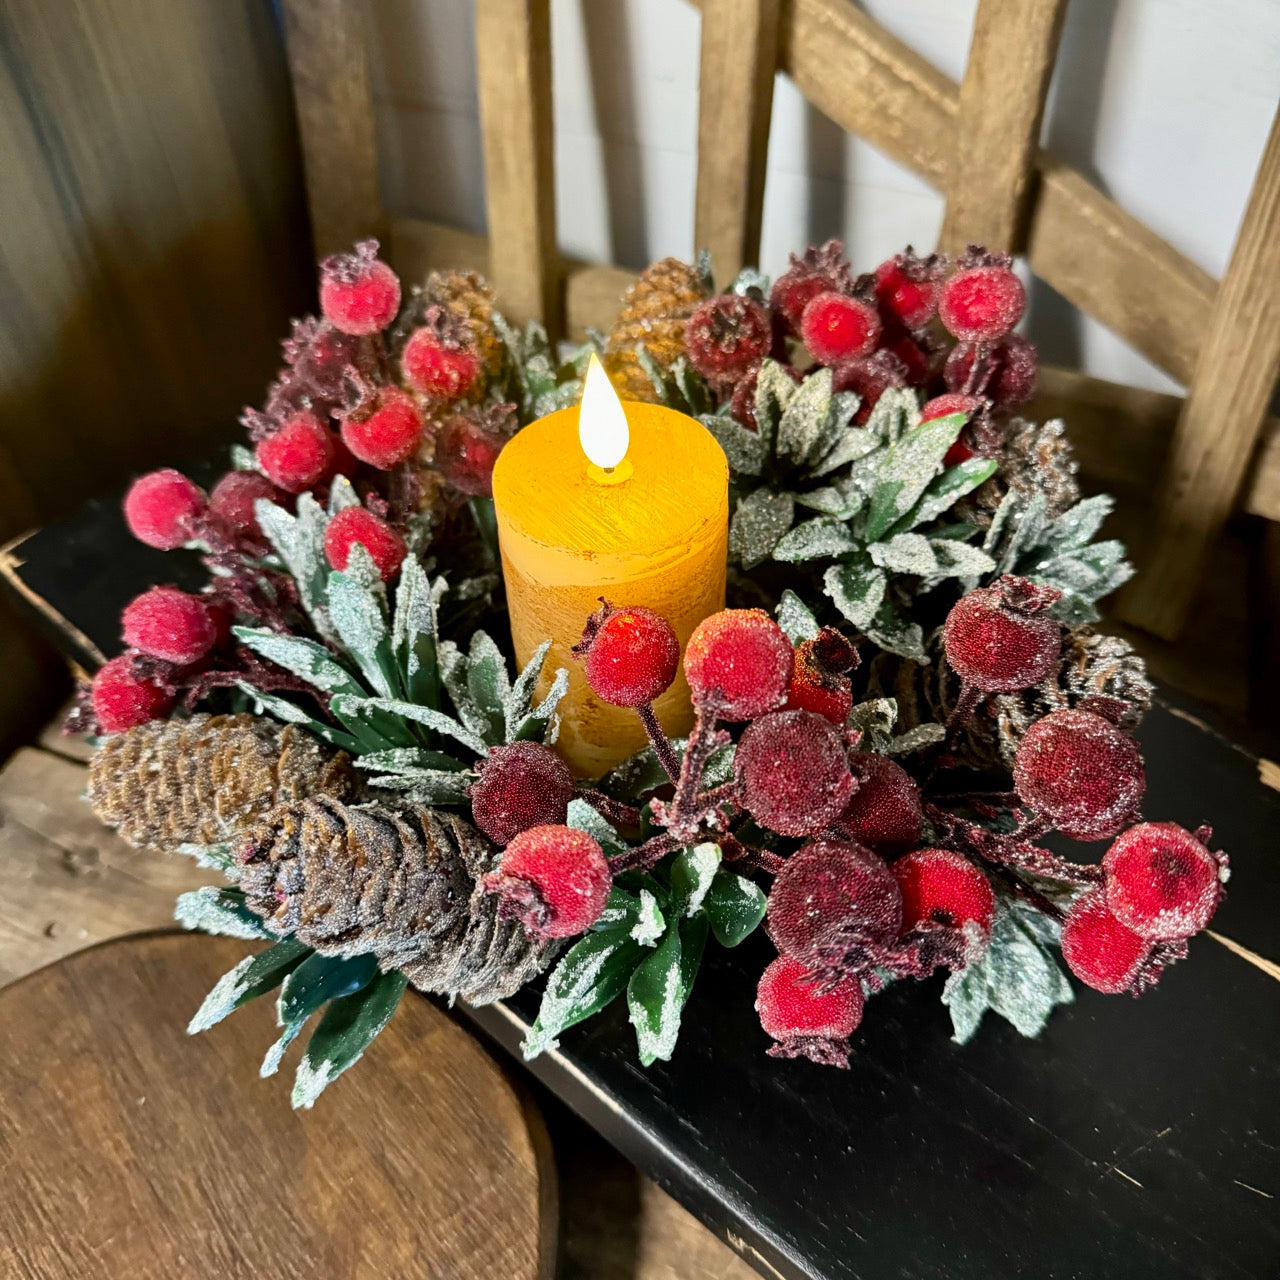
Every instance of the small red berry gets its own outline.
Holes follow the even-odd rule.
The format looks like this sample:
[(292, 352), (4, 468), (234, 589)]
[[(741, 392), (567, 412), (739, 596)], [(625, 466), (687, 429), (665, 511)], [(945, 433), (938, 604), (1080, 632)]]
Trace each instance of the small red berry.
[(781, 316), (792, 332), (799, 332), (804, 311), (810, 301), (820, 293), (832, 291), (848, 293), (853, 289), (854, 281), (850, 267), (844, 255), (844, 246), (839, 240), (830, 239), (820, 247), (810, 246), (801, 257), (791, 254), (789, 269), (774, 281), (769, 302), (774, 312)]
[(891, 868), (900, 888), (903, 902), (903, 933), (931, 925), (962, 929), (969, 924), (975, 925), (985, 934), (989, 934), (995, 917), (995, 899), (989, 880), (975, 865), (959, 853), (941, 849), (922, 849), (910, 853), (896, 861)]
[(1221, 881), (1226, 865), (1196, 835), (1171, 822), (1141, 823), (1120, 834), (1103, 857), (1106, 905), (1121, 923), (1148, 941), (1175, 941), (1186, 938), (1208, 926), (1222, 896)]
[(1099, 714), (1079, 709), (1062, 709), (1049, 713), (1031, 725), (1017, 747), (1013, 773), (1019, 796), (1033, 809), (1051, 819), (1058, 830), (1075, 840), (1097, 840), (1116, 835), (1133, 817), (1145, 793), (1146, 777), (1141, 755), (1134, 739)]
[(193, 536), (193, 524), (204, 512), (206, 505), (205, 493), (187, 477), (172, 469), (162, 469), (143, 476), (134, 482), (125, 497), (123, 506), (126, 523), (135, 537), (146, 545), (168, 551), (180, 547)]
[(918, 786), (904, 768), (886, 756), (874, 753), (855, 753), (848, 759), (857, 786), (840, 820), (856, 841), (883, 855), (899, 853), (918, 844), (923, 829), (923, 808)]
[(1137, 990), (1137, 980), (1151, 952), (1152, 945), (1124, 925), (1108, 909), (1101, 889), (1086, 893), (1072, 904), (1063, 927), (1061, 945), (1063, 958), (1073, 974), (1088, 986), (1108, 995)]
[[(1017, 335), (1010, 335), (995, 344), (986, 354), (985, 366), (975, 384), (978, 390), (990, 398), (996, 408), (1006, 410), (1020, 406), (1030, 399), (1036, 388), (1038, 365), (1037, 349), (1027, 340)], [(955, 346), (948, 357), (944, 369), (944, 381), (950, 390), (960, 392), (968, 385), (977, 349), (968, 343)]]
[(907, 386), (921, 387), (928, 381), (930, 374), (930, 356), (922, 344), (909, 334), (900, 334), (896, 336), (886, 336), (882, 344), (887, 351), (898, 359), (905, 374)]
[(860, 299), (836, 292), (825, 292), (814, 297), (805, 308), (801, 324), (801, 335), (806, 348), (819, 363), (830, 365), (867, 355), (874, 349), (881, 335), (882, 328), (880, 318), (874, 307)]
[(443, 323), (427, 324), (415, 330), (408, 340), (402, 353), (401, 364), (405, 380), (418, 392), (440, 402), (454, 401), (468, 394), (479, 381), (484, 365), (468, 334), (459, 329), (453, 330)]
[(395, 317), (400, 305), (401, 289), (399, 278), (389, 266), (376, 257), (379, 242), (371, 239), (356, 243), (355, 252), (332, 255), (321, 262), (320, 300), (322, 313), (336, 328), (349, 335), (369, 335), (386, 328)]
[(832, 380), (833, 392), (852, 391), (859, 395), (861, 402), (853, 420), (854, 425), (864, 425), (885, 391), (891, 388), (902, 388), (908, 385), (907, 369), (901, 360), (890, 351), (881, 349), (869, 355), (845, 361), (835, 367)]
[(127, 652), (105, 663), (94, 676), (91, 687), (92, 707), (100, 730), (105, 733), (121, 732), (166, 715), (173, 706), (174, 696), (151, 680), (134, 674), (135, 655)]
[(255, 471), (233, 471), (221, 476), (209, 494), (209, 511), (237, 533), (260, 537), (261, 531), (256, 512), (256, 502), (261, 499), (277, 503), (282, 495), (267, 477)]
[(598, 698), (615, 706), (637, 708), (652, 702), (670, 687), (679, 669), (680, 650), (678, 638), (666, 620), (652, 610), (638, 606), (616, 608), (606, 602), (587, 621), (582, 640), (572, 651), (582, 662), (587, 683)]
[(122, 615), (122, 633), (125, 644), (141, 653), (179, 665), (194, 663), (211, 651), (218, 640), (218, 626), (208, 603), (201, 598), (173, 587), (157, 586), (133, 599), (125, 608)]
[(721, 294), (705, 301), (696, 308), (686, 323), (685, 344), (690, 364), (713, 385), (726, 386), (743, 377), (769, 353), (773, 342), (772, 322), (769, 312), (761, 303), (750, 297), (731, 294)]
[(1016, 692), (1037, 684), (1057, 668), (1061, 652), (1061, 625), (1043, 611), (1060, 597), (1060, 592), (1012, 575), (1005, 575), (993, 586), (970, 591), (953, 606), (944, 625), (943, 638), (947, 661), (965, 682), (985, 692)]
[(684, 656), (684, 670), (696, 703), (705, 703), (715, 695), (715, 711), (721, 718), (732, 721), (752, 719), (778, 707), (785, 697), (793, 666), (793, 648), (778, 624), (760, 609), (726, 609), (703, 620), (691, 635)]
[(294, 322), (292, 335), (284, 344), (285, 354), (293, 376), (276, 383), (275, 394), (268, 402), (268, 411), (278, 413), (281, 408), (296, 409), (318, 400), (337, 404), (343, 399), (351, 369), (366, 377), (374, 375), (377, 356), (370, 346), (363, 344), (358, 336), (343, 332), (330, 322), (310, 319)]
[(852, 706), (851, 681), (845, 673), (857, 666), (859, 661), (856, 649), (844, 636), (833, 628), (824, 627), (817, 637), (801, 642), (795, 649), (792, 677), (783, 710), (801, 709), (813, 712), (840, 726), (844, 725)]
[(875, 290), (878, 303), (885, 313), (908, 330), (922, 330), (936, 314), (940, 287), (939, 278), (946, 265), (935, 255), (922, 260), (909, 250), (882, 263), (875, 271)]
[(991, 342), (1008, 333), (1020, 319), (1025, 308), (1026, 294), (1020, 279), (1012, 270), (1007, 257), (987, 258), (979, 264), (957, 271), (943, 284), (938, 302), (939, 315), (947, 330), (961, 342)]
[(497, 845), (506, 845), (519, 833), (538, 826), (564, 824), (574, 791), (573, 777), (564, 761), (547, 745), (530, 741), (520, 741), (496, 747), (477, 765), (478, 779), (468, 790), (476, 826)]
[(828, 720), (807, 710), (792, 710), (769, 713), (752, 722), (743, 733), (734, 757), (735, 778), (741, 804), (760, 824), (780, 834), (797, 837), (814, 835), (839, 816), (850, 798), (854, 785), (841, 735)]
[(518, 428), (514, 404), (497, 404), (481, 408), (471, 407), (447, 417), (437, 431), (434, 458), (436, 468), (450, 484), (467, 496), (492, 496), (492, 474), (497, 458), (508, 440)]
[(347, 569), (353, 545), (362, 544), (369, 553), (383, 581), (388, 581), (397, 574), (407, 553), (407, 547), (401, 535), (379, 516), (363, 507), (352, 506), (339, 511), (330, 520), (325, 533), (324, 546), (327, 559), (333, 568), (343, 572)]
[(411, 457), (421, 441), (424, 427), (423, 417), (412, 397), (398, 387), (388, 386), (381, 389), (371, 412), (359, 417), (349, 415), (341, 421), (341, 438), (354, 457), (382, 470), (388, 470)]
[(786, 1058), (804, 1057), (823, 1065), (847, 1067), (849, 1051), (848, 1040), (860, 1023), (865, 1005), (861, 984), (855, 979), (849, 979), (829, 988), (819, 984), (803, 963), (787, 956), (779, 956), (766, 968), (759, 981), (755, 1006), (763, 1029), (776, 1043), (768, 1050), (771, 1056)]
[(601, 916), (611, 888), (611, 873), (601, 847), (588, 833), (562, 825), (541, 825), (519, 833), (506, 846), (497, 869), (485, 876), (482, 882), (485, 891), (501, 895), (500, 916), (520, 920), (528, 932), (550, 938), (569, 937), (583, 932)]
[(275, 433), (260, 441), (256, 450), (256, 458), (261, 471), (276, 485), (287, 492), (297, 494), (305, 491), (323, 479), (329, 470), (334, 456), (333, 437), (317, 416), (303, 410), (287, 419)]

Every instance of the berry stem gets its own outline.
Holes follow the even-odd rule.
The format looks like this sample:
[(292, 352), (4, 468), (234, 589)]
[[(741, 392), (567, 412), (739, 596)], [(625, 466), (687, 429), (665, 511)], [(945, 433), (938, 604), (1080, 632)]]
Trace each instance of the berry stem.
[(648, 871), (669, 853), (680, 847), (681, 841), (667, 831), (656, 835), (638, 846), (631, 847), (609, 858), (609, 868), (613, 877), (631, 871), (641, 872)]
[(645, 703), (636, 709), (656, 756), (671, 782), (678, 786), (681, 774), (681, 764), (670, 741), (666, 736), (659, 723), (651, 703)]
[[(699, 702), (696, 708), (695, 724), (688, 740), (676, 785), (675, 797), (666, 811), (666, 827), (684, 843), (694, 840), (702, 822), (708, 815), (708, 809), (701, 801), (699, 793), (706, 765), (712, 754), (728, 741), (728, 735), (716, 729), (720, 699), (713, 694)], [(715, 803), (709, 813), (715, 814)]]
[(613, 825), (631, 828), (639, 827), (641, 823), (641, 814), (639, 809), (609, 796), (598, 789), (581, 784), (576, 789), (576, 794), (590, 805)]
[(726, 864), (739, 865), (752, 870), (758, 870), (770, 875), (777, 875), (785, 865), (786, 859), (772, 851), (743, 843), (736, 836), (726, 833), (720, 837), (719, 842), (723, 859)]
[(977, 709), (983, 695), (981, 690), (976, 686), (965, 682), (962, 686), (954, 708), (945, 725), (946, 739), (949, 746), (954, 734), (970, 720)]

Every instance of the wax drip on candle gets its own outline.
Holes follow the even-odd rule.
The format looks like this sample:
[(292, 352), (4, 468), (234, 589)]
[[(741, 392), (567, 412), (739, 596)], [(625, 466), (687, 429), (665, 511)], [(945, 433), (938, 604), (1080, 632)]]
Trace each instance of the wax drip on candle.
[(630, 478), (633, 468), (627, 456), (630, 438), (627, 418), (622, 404), (597, 356), (593, 353), (590, 357), (579, 408), (578, 430), (580, 444), (589, 462), (588, 472), (592, 479), (603, 484), (617, 484)]

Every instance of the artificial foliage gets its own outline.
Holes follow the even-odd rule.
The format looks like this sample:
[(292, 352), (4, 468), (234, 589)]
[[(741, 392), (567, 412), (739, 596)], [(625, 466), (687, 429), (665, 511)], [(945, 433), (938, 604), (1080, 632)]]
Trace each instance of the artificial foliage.
[[(1098, 629), (1099, 602), (1132, 573), (1120, 543), (1099, 537), (1111, 499), (1081, 496), (1065, 425), (1022, 417), (1035, 385), (1035, 348), (1012, 331), (1026, 299), (1007, 258), (974, 248), (955, 261), (905, 252), (858, 276), (835, 241), (808, 249), (775, 282), (752, 270), (716, 294), (707, 262), (655, 262), (629, 290), (612, 331), (557, 350), (538, 325), (509, 325), (486, 281), (471, 272), (437, 272), (407, 291), (369, 240), (320, 264), (321, 315), (296, 321), (264, 403), (242, 417), (248, 439), (209, 493), (171, 469), (139, 478), (124, 501), (127, 524), (149, 546), (197, 549), (210, 574), (198, 595), (158, 584), (124, 610), (124, 649), (85, 686), (70, 727), (99, 735), (88, 795), (99, 816), (135, 844), (185, 853), (225, 872), (227, 885), (182, 895), (176, 916), (185, 926), (267, 943), (220, 980), (189, 1025), (199, 1032), (259, 996), (275, 998), (280, 1032), (261, 1069), (272, 1075), (298, 1040), (293, 1103), (308, 1107), (376, 1038), (408, 987), (483, 1004), (539, 980), (542, 1006), (524, 1049), (536, 1056), (614, 1003), (625, 1005), (642, 1065), (670, 1057), (697, 1006), (696, 977), (707, 947), (734, 948), (762, 926), (779, 954), (758, 977), (759, 1044), (775, 1056), (844, 1066), (883, 986), (945, 970), (941, 996), (962, 1044), (991, 1011), (1034, 1036), (1078, 980), (1107, 993), (1147, 991), (1214, 914), (1228, 869), (1208, 832), (1144, 819), (1145, 770), (1132, 733), (1152, 698), (1142, 663), (1125, 642)], [(722, 446), (730, 466), (729, 608), (702, 621), (683, 651), (665, 618), (626, 599), (602, 601), (573, 653), (595, 695), (638, 716), (650, 745), (603, 777), (576, 781), (555, 748), (568, 673), (544, 670), (549, 640), (519, 672), (510, 663), (490, 476), (506, 440), (534, 419), (577, 402), (591, 354), (600, 354), (622, 393), (696, 415)], [(688, 738), (668, 740), (651, 707), (684, 668), (696, 714)]]

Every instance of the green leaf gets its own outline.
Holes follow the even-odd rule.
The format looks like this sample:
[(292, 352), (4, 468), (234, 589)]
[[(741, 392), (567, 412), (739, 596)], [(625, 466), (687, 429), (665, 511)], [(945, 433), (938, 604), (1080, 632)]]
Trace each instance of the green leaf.
[(179, 895), (175, 905), (174, 917), (185, 929), (202, 931), (210, 934), (252, 940), (274, 937), (259, 917), (245, 905), (244, 894), (239, 890), (208, 885)]
[(783, 591), (781, 599), (776, 611), (779, 625), (794, 646), (802, 641), (816, 637), (820, 629), (816, 617), (795, 592), (788, 588)]
[(1115, 500), (1108, 494), (1098, 494), (1080, 501), (1050, 522), (1048, 533), (1049, 544), (1059, 551), (1083, 548), (1092, 540), (1114, 508)]
[(429, 805), (442, 804), (446, 805), (461, 804), (466, 798), (467, 788), (476, 775), (455, 770), (419, 769), (406, 768), (393, 773), (372, 776), (367, 780), (370, 786), (403, 793), (416, 802)]
[(514, 736), (518, 741), (539, 740), (554, 744), (558, 734), (559, 726), (558, 705), (568, 691), (568, 671), (563, 668), (557, 668), (552, 682), (545, 695), (519, 725)]
[(280, 1026), (303, 1021), (330, 1000), (343, 998), (363, 989), (378, 973), (377, 960), (372, 954), (347, 958), (313, 953), (285, 978), (276, 1006)]
[(878, 399), (862, 429), (871, 438), (892, 446), (921, 422), (916, 394), (909, 389), (889, 388)]
[(777, 492), (762, 486), (740, 500), (735, 509), (731, 520), (728, 539), (728, 553), (747, 569), (753, 568), (768, 558), (779, 540), (790, 529), (794, 513), (794, 496), (788, 492)]
[(750, 431), (728, 415), (702, 415), (698, 420), (710, 432), (720, 445), (725, 454), (731, 470), (735, 475), (760, 476), (764, 470), (769, 458), (769, 443), (757, 432)]
[(361, 500), (350, 481), (345, 475), (338, 474), (330, 483), (327, 508), (330, 517), (347, 508), (361, 505)]
[(377, 591), (352, 572), (351, 566), (359, 562), (361, 546), (353, 547), (347, 571), (331, 571), (328, 585), (329, 618), (343, 645), (355, 660), (370, 687), (385, 699), (393, 697), (396, 691), (393, 685), (394, 664), (384, 607)]
[(434, 592), (426, 572), (414, 556), (410, 555), (404, 559), (395, 596), (391, 643), (401, 691), (408, 701), (438, 708), (440, 679)]
[(265, 499), (259, 499), (253, 504), (260, 528), (297, 585), (300, 601), (326, 638), (329, 634), (324, 613), (329, 567), (323, 544), (329, 517), (308, 492), (298, 498), (296, 516)]
[(389, 1021), (400, 1001), (408, 982), (405, 973), (396, 971), (381, 974), (363, 990), (332, 1002), (311, 1037), (297, 1071), (291, 1099), (294, 1108), (311, 1108), (325, 1087), (356, 1062)]
[(297, 967), (312, 950), (291, 936), (257, 954), (245, 958), (217, 982), (187, 1026), (187, 1034), (196, 1034), (216, 1024), (242, 1005), (275, 989), (293, 969)]
[(441, 752), (412, 747), (406, 747), (367, 752), (353, 761), (357, 768), (373, 772), (411, 772), (424, 770), (465, 772), (467, 766), (455, 758)]
[(812, 463), (835, 443), (834, 433), (829, 436), (826, 429), (831, 416), (832, 386), (832, 370), (820, 367), (792, 389), (784, 404), (778, 425), (775, 449), (779, 457), (788, 458), (798, 466)]
[(267, 1078), (276, 1074), (287, 1050), (305, 1026), (305, 1019), (284, 1027), (280, 1036), (267, 1051), (259, 1070), (260, 1078)]
[(923, 642), (923, 633), (919, 624), (908, 618), (903, 617), (894, 606), (886, 601), (880, 606), (870, 624), (863, 628), (864, 634), (883, 649), (916, 662), (924, 662), (926, 657)]
[(937, 518), (947, 511), (962, 497), (989, 479), (998, 470), (998, 461), (994, 459), (972, 458), (944, 471), (932, 480), (918, 501), (894, 526), (892, 532), (901, 532), (916, 528)]
[(267, 713), (284, 722), (303, 726), (314, 736), (337, 747), (354, 752), (359, 750), (361, 744), (353, 735), (333, 728), (316, 720), (300, 707), (283, 697), (262, 691), (244, 681), (237, 681), (237, 687), (252, 699), (257, 714)]
[(629, 932), (639, 918), (641, 906), (640, 898), (635, 894), (620, 888), (615, 884), (611, 888), (604, 910), (595, 922), (590, 928), (593, 933), (625, 931)]
[(868, 541), (877, 541), (912, 507), (933, 480), (947, 451), (958, 436), (965, 422), (964, 414), (952, 414), (920, 424), (906, 433), (888, 451), (880, 470), (880, 478), (872, 493), (865, 532)]
[(712, 842), (706, 842), (683, 848), (673, 861), (670, 871), (670, 883), (673, 897), (672, 908), (675, 913), (691, 916), (698, 910), (711, 886), (713, 878), (721, 862), (721, 851), (718, 845)]
[(764, 917), (767, 901), (766, 895), (754, 882), (734, 872), (722, 868), (715, 873), (702, 905), (713, 933), (720, 945), (729, 948), (737, 946), (756, 929)]
[(930, 542), (936, 558), (940, 576), (969, 577), (990, 573), (995, 567), (994, 561), (981, 548), (955, 539), (931, 538)]
[(785, 562), (801, 562), (818, 558), (837, 557), (859, 549), (860, 544), (850, 531), (846, 522), (826, 517), (820, 517), (800, 524), (791, 529), (772, 548), (773, 559)]
[(927, 577), (938, 570), (938, 562), (929, 540), (917, 533), (900, 533), (887, 541), (873, 543), (866, 549), (873, 562), (889, 572)]
[(332, 693), (347, 693), (362, 697), (365, 691), (353, 677), (323, 645), (304, 637), (289, 635), (263, 628), (236, 626), (231, 630), (248, 648), (321, 690)]
[(669, 923), (661, 943), (633, 972), (627, 988), (629, 1013), (636, 1033), (640, 1062), (647, 1067), (658, 1059), (669, 1060), (677, 1042), (683, 1010), (691, 992), (707, 934), (707, 918), (700, 914), (692, 919)]
[(369, 698), (357, 699), (338, 694), (332, 701), (331, 708), (334, 714), (345, 720), (355, 720), (380, 713), (421, 724), (439, 733), (451, 736), (482, 758), (488, 754), (488, 746), (484, 740), (451, 717), (435, 709), (388, 698)]
[(862, 561), (830, 566), (824, 574), (824, 589), (842, 615), (855, 626), (864, 631), (870, 626), (884, 598), (887, 582), (882, 570), (868, 562)]
[(535, 651), (520, 673), (503, 702), (505, 729), (508, 740), (512, 741), (531, 711), (534, 692), (551, 644), (549, 640), (542, 643)]
[(588, 801), (577, 796), (569, 802), (565, 824), (590, 835), (603, 846), (610, 846), (617, 849), (625, 848), (626, 843), (611, 824)]

